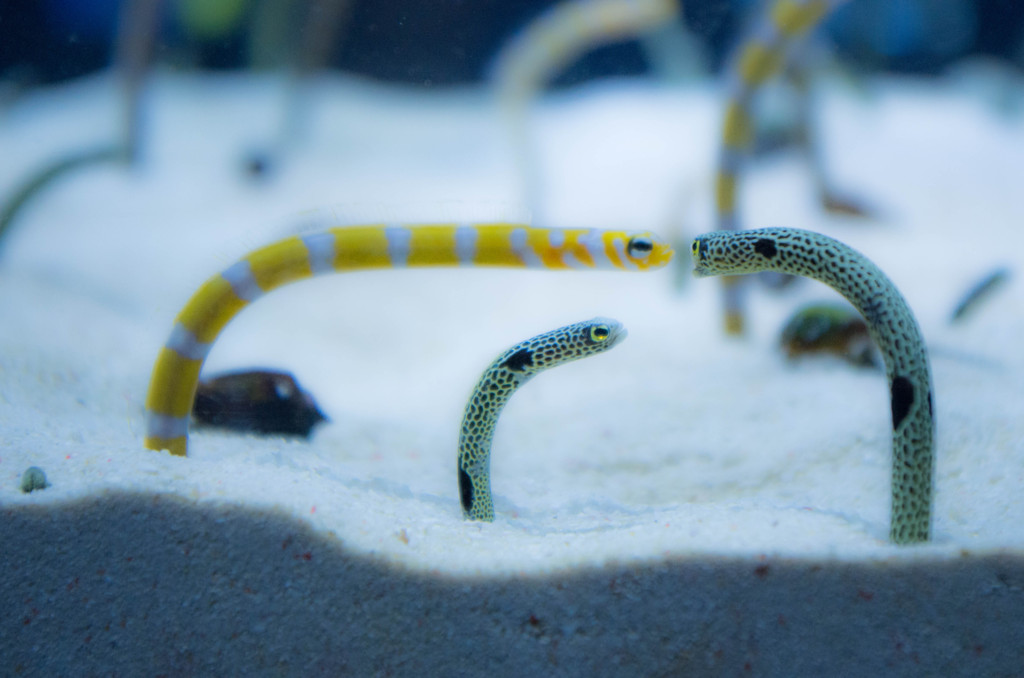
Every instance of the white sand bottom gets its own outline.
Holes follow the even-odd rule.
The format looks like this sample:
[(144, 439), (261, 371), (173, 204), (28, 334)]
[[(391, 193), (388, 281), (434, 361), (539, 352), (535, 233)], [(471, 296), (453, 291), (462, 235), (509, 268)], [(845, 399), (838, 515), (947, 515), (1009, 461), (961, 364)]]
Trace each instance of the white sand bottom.
[[(152, 364), (178, 310), (202, 281), (248, 251), (301, 228), (300, 209), (354, 202), (375, 221), (403, 214), (434, 221), (475, 202), (480, 218), (495, 218), (516, 195), (495, 116), (479, 93), (419, 94), (335, 79), (318, 84), (306, 136), (261, 184), (240, 172), (244, 154), (274, 138), (281, 89), (263, 79), (161, 77), (154, 84), (146, 162), (132, 174), (108, 167), (66, 178), (26, 208), (0, 253), (0, 673), (14, 675), (805, 676), (1021, 676), (1024, 665), (1024, 355), (1023, 222), (1024, 126), (957, 92), (910, 83), (873, 83), (866, 98), (835, 87), (822, 97), (828, 157), (838, 184), (877, 206), (879, 217), (864, 224), (820, 213), (799, 159), (785, 156), (753, 166), (743, 204), (749, 225), (821, 229), (863, 251), (891, 276), (913, 307), (932, 351), (937, 429), (934, 543), (908, 548), (888, 544), (890, 412), (884, 376), (825, 359), (791, 366), (776, 349), (778, 330), (799, 303), (835, 297), (821, 285), (805, 283), (784, 296), (751, 294), (751, 332), (743, 342), (722, 340), (716, 281), (690, 281), (685, 267), (644, 274), (495, 271), (380, 271), (320, 278), (275, 291), (236, 318), (216, 343), (205, 372), (254, 366), (291, 370), (331, 418), (307, 443), (196, 431), (186, 459), (142, 447), (142, 405)], [(551, 197), (543, 212), (553, 224), (652, 229), (680, 240), (707, 229), (718, 118), (716, 91), (618, 84), (558, 96), (537, 110)], [(506, 347), (535, 334), (601, 314), (623, 321), (630, 337), (614, 351), (544, 373), (512, 398), (497, 429), (492, 467), (497, 519), (487, 526), (463, 521), (458, 500), (454, 449), (464, 401), (486, 365)], [(0, 124), (0, 196), (48, 157), (113, 136), (118, 99), (102, 78), (39, 94), (7, 111)], [(949, 326), (948, 314), (969, 284), (999, 264), (1015, 277), (964, 325)], [(45, 469), (52, 487), (25, 495), (17, 485), (31, 464)]]

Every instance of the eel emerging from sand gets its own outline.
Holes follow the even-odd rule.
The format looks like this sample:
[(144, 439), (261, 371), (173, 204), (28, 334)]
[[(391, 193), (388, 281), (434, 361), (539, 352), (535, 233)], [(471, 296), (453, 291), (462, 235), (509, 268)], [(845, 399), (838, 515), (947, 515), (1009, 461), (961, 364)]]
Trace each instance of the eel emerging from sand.
[[(790, 52), (836, 9), (849, 0), (772, 0), (767, 3), (764, 15), (742, 42), (729, 69), (726, 83), (727, 95), (722, 133), (722, 142), (715, 185), (716, 227), (721, 230), (737, 230), (741, 228), (737, 214), (737, 189), (742, 165), (754, 143), (753, 101), (764, 84), (781, 72), (787, 63)], [(743, 333), (744, 313), (741, 291), (737, 277), (725, 276), (723, 282), (726, 333), (738, 335)]]
[(575, 360), (606, 351), (621, 342), (626, 337), (627, 331), (618, 321), (599, 317), (544, 333), (515, 345), (503, 353), (487, 368), (469, 399), (462, 422), (458, 450), (458, 483), (464, 516), (471, 520), (493, 521), (494, 514), (490, 483), (490, 455), (495, 426), (502, 409), (517, 389), (542, 371)]
[(719, 231), (694, 238), (691, 249), (696, 276), (739, 275), (769, 271), (805, 276), (821, 281), (842, 294), (865, 318), (872, 338), (878, 346), (884, 359), (890, 391), (893, 435), (890, 540), (899, 544), (927, 542), (930, 538), (933, 495), (934, 422), (930, 362), (920, 329), (907, 303), (894, 285), (880, 269), (863, 255), (842, 243), (814, 232), (783, 228), (768, 228), (745, 231)]

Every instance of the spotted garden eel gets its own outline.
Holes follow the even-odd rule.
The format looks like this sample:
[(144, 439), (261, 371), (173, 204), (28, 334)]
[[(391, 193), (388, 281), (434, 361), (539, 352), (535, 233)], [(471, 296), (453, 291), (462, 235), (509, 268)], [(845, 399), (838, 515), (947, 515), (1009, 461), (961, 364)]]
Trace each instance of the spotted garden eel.
[(843, 295), (865, 318), (871, 335), (883, 356), (890, 390), (893, 434), (890, 540), (900, 544), (929, 541), (933, 498), (934, 419), (929, 358), (920, 329), (906, 301), (885, 274), (862, 254), (831, 238), (808, 231), (780, 227), (736, 232), (720, 231), (696, 237), (691, 248), (696, 276), (735, 275), (772, 271), (809, 277), (825, 283)]
[(461, 426), (458, 451), (458, 483), (464, 516), (471, 520), (493, 521), (494, 514), (490, 483), (490, 455), (494, 430), (501, 411), (514, 392), (540, 372), (568, 362), (606, 351), (621, 342), (628, 333), (619, 321), (599, 317), (591, 320), (573, 324), (539, 335), (515, 345), (503, 353), (487, 368), (468, 401)]
[(225, 325), (251, 302), (282, 285), (321, 274), (368, 269), (416, 267), (504, 267), (553, 270), (603, 270), (644, 271), (664, 267), (674, 255), (670, 246), (650, 233), (587, 229), (562, 229), (531, 227), (523, 224), (490, 223), (484, 224), (384, 225), (340, 227), (309, 235), (291, 237), (256, 250), (204, 283), (179, 313), (170, 336), (155, 362), (146, 401), (145, 447), (183, 456), (187, 453), (189, 418), (202, 364)]
[[(740, 227), (736, 212), (738, 179), (741, 167), (754, 142), (753, 118), (750, 111), (752, 102), (759, 88), (779, 73), (786, 64), (788, 53), (826, 17), (848, 0), (769, 0), (766, 13), (740, 46), (730, 67), (726, 86), (727, 95), (715, 192), (717, 229), (737, 231)], [(728, 276), (723, 279), (726, 333), (737, 335), (743, 333), (744, 319), (742, 295), (738, 277)]]

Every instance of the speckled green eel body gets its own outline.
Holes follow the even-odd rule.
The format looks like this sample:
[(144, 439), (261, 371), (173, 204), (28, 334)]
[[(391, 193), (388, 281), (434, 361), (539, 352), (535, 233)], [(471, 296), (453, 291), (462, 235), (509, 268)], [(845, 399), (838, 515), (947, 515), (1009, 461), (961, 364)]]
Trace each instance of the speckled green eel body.
[(890, 540), (899, 544), (924, 542), (930, 539), (933, 486), (934, 431), (933, 404), (929, 359), (920, 329), (906, 301), (885, 274), (862, 254), (833, 239), (813, 232), (786, 228), (769, 228), (747, 231), (720, 231), (697, 237), (691, 244), (696, 276), (737, 275), (773, 271), (809, 277), (829, 285), (851, 302), (866, 319), (870, 333), (883, 355), (890, 389), (893, 438)]
[(486, 370), (471, 395), (462, 420), (458, 451), (458, 480), (461, 503), (465, 517), (472, 520), (493, 521), (494, 513), (490, 484), (490, 451), (496, 423), (503, 407), (515, 391), (538, 373), (561, 364), (606, 351), (622, 341), (628, 334), (620, 322), (605, 318), (594, 318), (545, 333), (515, 345), (500, 355)]

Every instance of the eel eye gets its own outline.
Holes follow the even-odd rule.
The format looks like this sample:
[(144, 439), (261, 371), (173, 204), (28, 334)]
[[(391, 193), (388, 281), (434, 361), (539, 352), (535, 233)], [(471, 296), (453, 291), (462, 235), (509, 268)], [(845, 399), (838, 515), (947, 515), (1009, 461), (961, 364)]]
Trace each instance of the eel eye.
[(644, 258), (653, 251), (653, 242), (650, 238), (642, 236), (637, 236), (630, 239), (627, 246), (627, 254), (631, 257), (637, 259)]
[(595, 325), (590, 330), (590, 340), (594, 343), (598, 343), (602, 342), (608, 338), (610, 334), (609, 326), (605, 325)]
[(691, 245), (691, 251), (692, 255), (696, 256), (699, 252), (700, 244), (699, 240), (694, 239)]

